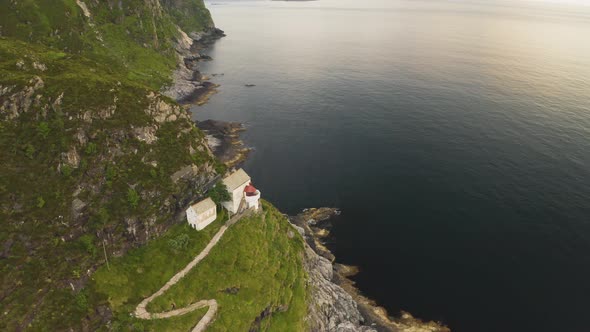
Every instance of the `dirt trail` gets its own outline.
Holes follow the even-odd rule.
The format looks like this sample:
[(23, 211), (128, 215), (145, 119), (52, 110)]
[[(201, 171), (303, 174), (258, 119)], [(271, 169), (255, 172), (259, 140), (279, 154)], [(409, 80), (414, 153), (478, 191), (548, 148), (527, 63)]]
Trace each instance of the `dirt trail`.
[(200, 332), (205, 330), (208, 325), (212, 322), (218, 309), (218, 305), (216, 299), (203, 300), (193, 303), (188, 306), (178, 309), (157, 313), (149, 313), (146, 308), (148, 304), (158, 297), (162, 295), (171, 287), (177, 283), (192, 269), (207, 256), (213, 247), (217, 244), (224, 234), (227, 229), (245, 215), (250, 214), (251, 210), (235, 215), (220, 228), (207, 245), (188, 265), (167, 281), (165, 285), (156, 292), (142, 301), (136, 308), (134, 313), (137, 318), (146, 320), (155, 319), (163, 319), (186, 314), (203, 307), (209, 307), (207, 312), (193, 328), (191, 332)]

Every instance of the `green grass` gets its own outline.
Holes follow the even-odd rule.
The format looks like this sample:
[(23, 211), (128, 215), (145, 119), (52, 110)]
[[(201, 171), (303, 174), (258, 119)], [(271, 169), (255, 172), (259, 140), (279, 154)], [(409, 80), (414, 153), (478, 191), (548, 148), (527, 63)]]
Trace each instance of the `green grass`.
[(178, 34), (176, 27), (178, 25), (191, 31), (200, 31), (212, 25), (210, 14), (201, 0), (187, 0), (164, 6), (167, 10), (157, 14), (153, 14), (153, 9), (142, 0), (130, 0), (118, 1), (117, 6), (104, 1), (85, 1), (91, 13), (91, 18), (86, 18), (74, 0), (24, 0), (22, 1), (0, 1), (0, 18), (3, 36), (31, 43), (40, 44), (53, 48), (57, 53), (62, 52), (74, 55), (79, 55), (97, 62), (107, 64), (121, 76), (157, 89), (170, 82), (170, 74), (176, 65), (176, 54), (173, 48), (173, 40)]
[[(186, 223), (171, 227), (165, 235), (152, 241), (146, 246), (133, 250), (126, 255), (110, 261), (110, 269), (103, 265), (93, 276), (93, 286), (98, 294), (104, 294), (114, 312), (132, 312), (137, 304), (143, 299), (158, 289), (173, 275), (181, 269), (204, 248), (223, 223), (226, 216), (224, 212), (220, 212), (216, 221), (201, 231), (195, 231)], [(184, 250), (176, 250), (170, 241), (184, 234), (189, 236), (188, 244)]]
[[(203, 299), (216, 299), (220, 305), (216, 319), (210, 327), (209, 331), (246, 331), (266, 307), (276, 310), (281, 307), (289, 309), (283, 312), (275, 312), (261, 323), (261, 329), (271, 331), (305, 331), (306, 302), (305, 275), (302, 264), (303, 243), (297, 232), (293, 232), (288, 222), (282, 214), (268, 203), (264, 203), (264, 214), (244, 218), (227, 230), (223, 238), (207, 257), (182, 280), (148, 306), (150, 312), (168, 311), (175, 305), (177, 309)], [(94, 276), (93, 288), (96, 297), (106, 299), (118, 317), (124, 317), (117, 324), (128, 327), (139, 322), (127, 318), (141, 300), (156, 291), (170, 278), (198, 254), (222, 223), (218, 220), (199, 233), (184, 225), (175, 226), (163, 237), (153, 241), (148, 245), (112, 262), (110, 272), (104, 265)], [(203, 309), (196, 313), (168, 320), (140, 321), (144, 329), (153, 331), (166, 330), (190, 330), (207, 310)], [(178, 251), (171, 249), (168, 241), (180, 234), (189, 234), (190, 240), (186, 250)], [(233, 295), (222, 291), (232, 287), (239, 288), (238, 294)], [(289, 230), (296, 235), (292, 238), (287, 237)]]

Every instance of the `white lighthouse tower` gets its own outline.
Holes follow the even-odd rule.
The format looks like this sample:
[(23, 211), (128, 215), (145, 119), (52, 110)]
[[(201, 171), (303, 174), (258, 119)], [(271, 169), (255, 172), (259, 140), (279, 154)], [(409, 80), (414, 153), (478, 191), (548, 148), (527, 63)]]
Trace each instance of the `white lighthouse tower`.
[(253, 208), (256, 212), (259, 208), (259, 200), (261, 196), (261, 192), (254, 187), (251, 182), (244, 188), (244, 196), (247, 206), (247, 208)]

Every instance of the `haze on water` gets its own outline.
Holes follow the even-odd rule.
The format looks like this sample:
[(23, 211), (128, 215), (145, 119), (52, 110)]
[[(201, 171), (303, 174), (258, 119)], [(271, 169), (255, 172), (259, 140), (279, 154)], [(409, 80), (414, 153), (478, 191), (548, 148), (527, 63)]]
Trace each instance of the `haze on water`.
[(590, 287), (590, 8), (574, 1), (436, 1), (324, 0), (311, 2), (240, 1), (215, 0), (208, 4), (217, 25), (228, 34), (208, 52), (215, 60), (201, 67), (221, 88), (207, 105), (194, 108), (196, 119), (215, 119), (244, 122), (248, 128), (243, 139), (256, 150), (244, 166), (264, 195), (284, 212), (294, 213), (305, 207), (336, 206), (344, 210), (333, 231), (336, 239), (333, 248), (339, 262), (360, 266), (361, 272), (355, 279), (363, 292), (394, 314), (405, 309), (419, 318), (441, 320), (455, 331), (588, 331)]

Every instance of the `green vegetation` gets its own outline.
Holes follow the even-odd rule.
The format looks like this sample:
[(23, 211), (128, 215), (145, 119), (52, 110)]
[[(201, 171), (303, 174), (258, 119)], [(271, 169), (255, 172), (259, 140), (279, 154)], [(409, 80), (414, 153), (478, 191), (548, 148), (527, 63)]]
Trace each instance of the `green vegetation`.
[(227, 189), (226, 185), (221, 181), (218, 181), (213, 188), (210, 189), (208, 193), (210, 198), (218, 205), (219, 205), (223, 202), (231, 200), (231, 196)]
[[(302, 264), (303, 241), (296, 231), (291, 239), (288, 235), (291, 227), (283, 215), (268, 203), (263, 202), (264, 214), (244, 218), (227, 230), (224, 236), (211, 253), (180, 282), (151, 304), (148, 309), (153, 312), (170, 310), (173, 306), (180, 308), (202, 299), (216, 299), (220, 305), (216, 319), (210, 327), (210, 331), (247, 331), (255, 320), (267, 307), (274, 313), (260, 322), (260, 330), (275, 331), (305, 331), (306, 299), (305, 274)], [(222, 212), (215, 222), (202, 231), (194, 231), (187, 224), (174, 226), (166, 235), (112, 262), (110, 272), (104, 265), (93, 277), (92, 289), (95, 298), (106, 299), (116, 315), (116, 324), (125, 330), (139, 323), (143, 329), (152, 331), (169, 330), (188, 330), (197, 323), (207, 309), (168, 320), (142, 321), (128, 317), (140, 301), (157, 290), (202, 250), (221, 225), (225, 217)], [(188, 237), (185, 248), (179, 251), (169, 245), (184, 236)]]
[[(2, 35), (28, 42), (46, 45), (56, 49), (51, 54), (52, 60), (58, 60), (73, 55), (79, 55), (100, 63), (106, 63), (122, 76), (134, 81), (138, 81), (157, 89), (169, 81), (170, 73), (176, 64), (175, 54), (171, 43), (178, 33), (174, 23), (182, 13), (176, 10), (172, 14), (168, 12), (158, 13), (156, 9), (139, 0), (125, 0), (113, 5), (106, 1), (93, 2), (85, 1), (92, 16), (86, 17), (74, 0), (64, 0), (54, 1), (38, 0), (36, 1), (4, 1), (0, 3), (0, 22), (2, 22)], [(194, 21), (193, 25), (204, 27), (210, 25), (211, 19), (202, 2), (198, 0), (186, 5), (194, 12), (200, 11), (200, 14), (187, 17), (182, 20)]]
[[(174, 101), (156, 95), (168, 83), (178, 60), (172, 43), (179, 35), (175, 24), (183, 12), (170, 10), (178, 3), (201, 14), (182, 19), (197, 21), (193, 27), (210, 26), (211, 19), (200, 0), (175, 0), (162, 9), (152, 7), (153, 2), (137, 0), (105, 1), (82, 1), (88, 6), (90, 17), (86, 16), (74, 0), (26, 0), (21, 1), (0, 1), (0, 151), (0, 256), (1, 330), (91, 330), (107, 323), (108, 309), (97, 307), (96, 299), (86, 286), (94, 271), (105, 263), (103, 245), (108, 255), (125, 253), (129, 248), (139, 246), (162, 233), (173, 224), (177, 203), (198, 195), (199, 188), (186, 183), (174, 183), (169, 176), (184, 166), (196, 163), (203, 177), (209, 176), (205, 170), (218, 165), (209, 154), (197, 149), (203, 142), (202, 133), (188, 120), (182, 119), (159, 126), (146, 111), (153, 102), (175, 106)], [(136, 137), (132, 128), (157, 127), (158, 142), (149, 145)], [(191, 155), (190, 146), (198, 150)]]
[[(147, 245), (133, 250), (124, 256), (110, 261), (110, 268), (103, 266), (92, 276), (93, 281), (90, 287), (94, 292), (95, 298), (103, 301), (106, 300), (114, 313), (123, 313), (122, 317), (128, 317), (142, 299), (161, 287), (169, 278), (182, 268), (197, 254), (202, 250), (217, 231), (226, 217), (224, 213), (219, 213), (217, 220), (201, 231), (195, 231), (186, 223), (174, 225), (162, 236), (152, 241)], [(183, 235), (188, 235), (184, 250), (178, 251), (170, 244)]]
[(176, 23), (185, 31), (188, 33), (197, 32), (201, 31), (208, 27), (212, 27), (213, 22), (207, 8), (206, 8), (201, 0), (188, 0), (184, 1), (172, 0), (161, 0), (162, 4), (166, 7), (174, 18)]
[(136, 208), (138, 206), (140, 198), (139, 194), (134, 189), (130, 188), (129, 187), (127, 194), (127, 200), (130, 205), (132, 208)]
[(190, 237), (185, 233), (184, 233), (182, 234), (181, 234), (175, 238), (168, 241), (169, 246), (176, 251), (185, 250), (188, 246), (190, 241)]
[[(202, 185), (226, 169), (204, 147), (204, 136), (173, 101), (156, 93), (169, 82), (177, 60), (173, 42), (180, 36), (176, 24), (188, 33), (198, 33), (213, 23), (201, 0), (161, 0), (162, 8), (155, 8), (153, 2), (137, 0), (105, 1), (84, 1), (89, 10), (88, 17), (74, 0), (0, 1), (0, 151), (0, 255), (1, 330), (53, 331), (110, 329), (116, 331), (176, 331), (192, 327), (207, 309), (167, 320), (141, 321), (129, 315), (143, 298), (151, 294), (200, 252), (219, 228), (226, 217), (221, 211), (217, 221), (198, 232), (174, 220), (184, 204), (202, 194)], [(213, 331), (247, 330), (254, 324), (268, 331), (300, 331), (305, 329), (305, 277), (301, 262), (303, 243), (279, 211), (264, 202), (264, 214), (245, 218), (228, 230), (222, 240), (206, 259), (183, 280), (151, 305), (151, 310), (168, 310), (172, 304), (181, 307), (201, 299), (216, 298), (220, 305), (217, 318), (211, 327)], [(174, 110), (176, 121), (158, 122), (151, 113), (162, 109)], [(171, 176), (187, 166), (195, 167), (198, 175), (186, 181)], [(219, 183), (210, 193), (216, 203), (228, 199), (227, 189)], [(140, 139), (136, 131), (145, 129), (157, 139), (150, 142)], [(267, 309), (273, 313), (256, 324), (256, 318)]]

